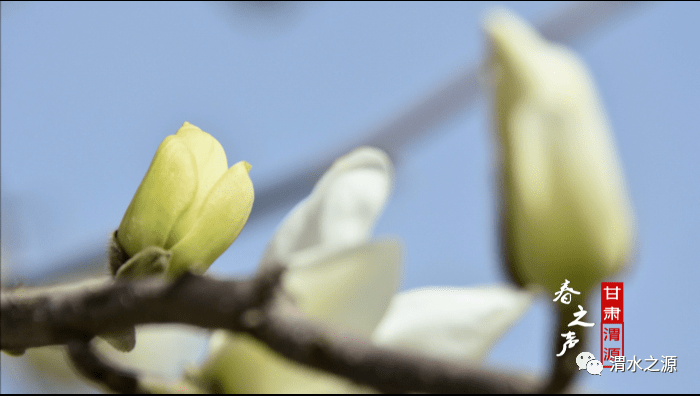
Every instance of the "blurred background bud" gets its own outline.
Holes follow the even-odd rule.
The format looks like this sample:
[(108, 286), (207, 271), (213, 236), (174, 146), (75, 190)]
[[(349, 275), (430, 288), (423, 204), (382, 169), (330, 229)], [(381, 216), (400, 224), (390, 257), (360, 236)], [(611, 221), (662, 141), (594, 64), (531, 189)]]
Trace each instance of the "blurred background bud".
[(586, 291), (617, 272), (629, 261), (633, 245), (634, 221), (625, 183), (606, 116), (592, 79), (582, 61), (568, 49), (545, 40), (527, 23), (507, 10), (496, 10), (488, 15), (483, 26), (491, 47), (488, 76), (494, 102), (493, 111), (502, 169), (502, 203), (503, 241), (508, 269), (519, 285), (537, 284), (549, 291), (558, 289), (566, 277), (578, 289)]

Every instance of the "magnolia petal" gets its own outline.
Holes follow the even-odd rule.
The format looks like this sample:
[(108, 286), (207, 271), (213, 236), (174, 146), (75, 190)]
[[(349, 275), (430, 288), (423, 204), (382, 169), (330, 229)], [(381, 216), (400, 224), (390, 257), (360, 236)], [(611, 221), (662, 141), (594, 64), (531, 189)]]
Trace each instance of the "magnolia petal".
[(359, 389), (343, 378), (328, 374), (290, 361), (271, 350), (267, 346), (244, 334), (238, 335), (221, 330), (215, 332), (210, 339), (210, 353), (208, 358), (196, 375), (197, 382), (207, 384), (216, 390), (225, 393), (259, 394), (264, 393), (316, 393), (329, 394), (350, 392)]
[(490, 347), (527, 309), (533, 297), (531, 293), (503, 286), (492, 286), (476, 288), (459, 288), (437, 287), (416, 289), (400, 293), (393, 298), (385, 316), (372, 335), (372, 339), (375, 344), (401, 350), (413, 351), (438, 358), (481, 360)]
[[(278, 229), (262, 259), (262, 266), (275, 262), (288, 263), (293, 255), (309, 248), (329, 254), (363, 243), (368, 239), (377, 218), (384, 206), (390, 192), (393, 180), (393, 168), (388, 156), (381, 150), (369, 147), (361, 147), (337, 160), (317, 183), (310, 196), (296, 206)], [(301, 265), (306, 262), (299, 260), (293, 260)]]
[(136, 345), (134, 349), (127, 353), (120, 352), (114, 349), (104, 340), (98, 337), (92, 342), (99, 354), (123, 367), (157, 376), (163, 379), (178, 379), (185, 368), (199, 362), (199, 358), (206, 349), (206, 344), (210, 333), (206, 330), (181, 325), (165, 324), (155, 325), (151, 324), (146, 326), (138, 326), (136, 330)]
[(149, 246), (164, 246), (169, 233), (179, 215), (190, 206), (197, 190), (198, 184), (194, 157), (185, 145), (173, 135), (166, 137), (159, 147), (146, 174), (126, 211), (118, 230), (117, 239), (128, 255), (132, 256), (141, 250)]
[(214, 185), (228, 169), (227, 160), (223, 147), (214, 137), (186, 121), (181, 128), (176, 132), (175, 137), (183, 143), (192, 154), (195, 161), (195, 170), (197, 174), (199, 183), (194, 199), (188, 209), (183, 212), (174, 225), (164, 247), (168, 250), (188, 233), (196, 219), (197, 214), (204, 200)]
[(254, 197), (253, 185), (248, 174), (251, 167), (246, 161), (240, 161), (234, 165), (219, 179), (205, 199), (199, 212), (196, 216), (196, 221), (187, 235), (172, 248), (173, 253), (168, 272), (171, 276), (176, 276), (187, 270), (197, 273), (202, 273), (230, 246), (240, 233), (247, 220), (252, 208)]
[(295, 266), (293, 261), (284, 279), (284, 287), (295, 299), (297, 306), (308, 315), (331, 325), (338, 326), (360, 335), (368, 337), (382, 318), (393, 294), (398, 290), (401, 270), (401, 246), (397, 240), (383, 240), (350, 248), (305, 266)]

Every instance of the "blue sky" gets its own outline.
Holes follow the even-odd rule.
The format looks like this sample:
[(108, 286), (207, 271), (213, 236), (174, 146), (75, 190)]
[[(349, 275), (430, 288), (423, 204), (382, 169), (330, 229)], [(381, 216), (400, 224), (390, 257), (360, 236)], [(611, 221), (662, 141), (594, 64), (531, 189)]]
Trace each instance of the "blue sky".
[[(567, 7), (564, 2), (382, 3), (292, 3), (261, 9), (255, 6), (205, 3), (2, 3), (1, 138), (2, 243), (13, 265), (3, 265), (3, 278), (29, 278), (52, 269), (51, 265), (101, 247), (118, 224), (159, 143), (187, 120), (215, 136), (225, 148), (230, 164), (244, 159), (253, 165), (251, 176), (256, 188), (268, 186), (327, 153), (337, 151), (402, 110), (466, 67), (478, 65), (485, 51), (479, 20), (491, 6), (503, 4), (534, 24)], [(588, 65), (608, 112), (637, 217), (637, 256), (629, 272), (615, 280), (625, 281), (625, 351), (638, 357), (678, 355), (678, 373), (633, 373), (581, 376), (579, 383), (588, 389), (612, 392), (696, 392), (699, 348), (695, 331), (700, 317), (695, 295), (700, 272), (696, 249), (700, 224), (699, 156), (700, 94), (700, 2), (649, 3), (632, 9), (572, 46)], [(432, 285), (464, 286), (503, 282), (497, 254), (494, 148), (484, 99), (408, 147), (397, 166), (394, 193), (374, 234), (401, 238), (405, 247), (404, 289)], [(549, 347), (548, 302), (545, 295), (494, 349), (486, 364), (543, 373), (553, 357)], [(209, 269), (213, 274), (226, 276), (250, 273), (277, 224), (295, 201), (250, 222), (232, 247)], [(30, 392), (38, 389), (28, 381), (9, 374), (3, 366), (2, 392)], [(585, 307), (599, 324), (600, 300), (594, 297)], [(589, 349), (599, 358), (598, 323)]]

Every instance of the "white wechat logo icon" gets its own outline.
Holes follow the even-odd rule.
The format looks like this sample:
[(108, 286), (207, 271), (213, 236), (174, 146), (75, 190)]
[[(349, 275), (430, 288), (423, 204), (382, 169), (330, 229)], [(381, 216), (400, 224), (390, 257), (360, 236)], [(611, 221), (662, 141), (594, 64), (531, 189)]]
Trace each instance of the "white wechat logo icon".
[(603, 365), (600, 361), (596, 360), (591, 360), (587, 362), (587, 366), (586, 368), (589, 373), (593, 375), (598, 375), (600, 376), (603, 369)]
[(587, 368), (587, 363), (592, 360), (596, 360), (593, 354), (589, 352), (582, 352), (577, 356), (576, 361), (577, 366), (578, 364), (579, 370), (586, 370)]

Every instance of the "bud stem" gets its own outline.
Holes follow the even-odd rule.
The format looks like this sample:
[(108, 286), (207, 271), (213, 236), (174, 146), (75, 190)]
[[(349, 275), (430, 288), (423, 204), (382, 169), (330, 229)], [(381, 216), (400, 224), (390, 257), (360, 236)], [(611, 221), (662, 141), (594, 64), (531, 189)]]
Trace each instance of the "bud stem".
[[(572, 303), (569, 305), (557, 304), (555, 308), (556, 312), (556, 317), (554, 329), (552, 336), (552, 353), (553, 357), (551, 374), (548, 381), (540, 393), (562, 393), (570, 387), (579, 371), (574, 357), (586, 350), (588, 328), (582, 327), (567, 327), (574, 319), (574, 313), (578, 311), (576, 304)], [(579, 341), (572, 347), (568, 348), (563, 356), (557, 358), (556, 354), (560, 353), (565, 340), (561, 335), (570, 331), (576, 331), (576, 337)]]

